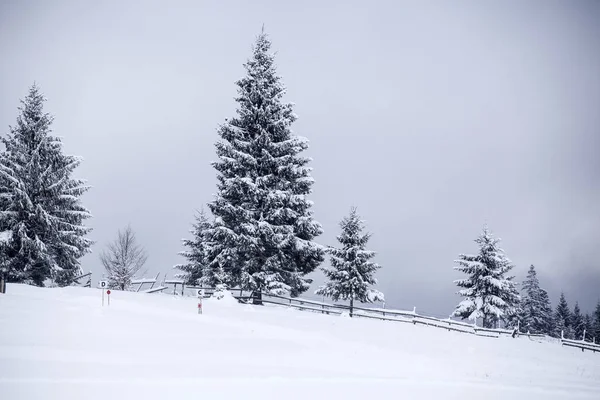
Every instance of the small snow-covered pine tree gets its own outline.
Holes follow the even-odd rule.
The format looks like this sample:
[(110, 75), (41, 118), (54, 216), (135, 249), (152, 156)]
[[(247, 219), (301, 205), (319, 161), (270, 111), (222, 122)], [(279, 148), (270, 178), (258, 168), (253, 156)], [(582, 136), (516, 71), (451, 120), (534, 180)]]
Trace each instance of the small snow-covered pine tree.
[(468, 275), (465, 279), (454, 280), (457, 286), (463, 288), (457, 293), (466, 298), (457, 305), (452, 315), (464, 319), (475, 320), (482, 317), (484, 327), (491, 328), (496, 327), (498, 320), (514, 316), (520, 300), (516, 286), (512, 276), (505, 276), (514, 267), (498, 244), (500, 240), (494, 237), (488, 228), (484, 226), (482, 234), (475, 240), (479, 247), (479, 253), (475, 255), (459, 254), (459, 259), (454, 262), (458, 265), (453, 268)]
[(371, 238), (371, 233), (363, 233), (365, 223), (360, 218), (354, 206), (349, 215), (340, 222), (342, 233), (336, 238), (343, 247), (339, 248), (329, 247), (327, 251), (331, 257), (331, 267), (322, 269), (329, 281), (318, 289), (314, 294), (330, 297), (335, 301), (342, 300), (350, 300), (351, 316), (355, 300), (364, 303), (371, 303), (377, 301), (384, 301), (384, 296), (380, 291), (370, 288), (370, 285), (375, 285), (377, 281), (374, 276), (375, 271), (381, 267), (370, 260), (376, 255), (374, 251), (366, 250), (367, 241)]
[(571, 320), (571, 313), (566, 299), (562, 291), (560, 296), (554, 316), (554, 320), (555, 336), (560, 338), (562, 333), (566, 339), (573, 339), (573, 334)]
[(521, 305), (522, 311), (521, 331), (535, 333), (547, 333), (547, 326), (549, 318), (551, 318), (551, 310), (546, 302), (548, 300), (547, 293), (544, 295), (539, 283), (535, 267), (531, 264), (527, 276), (522, 285), (523, 292)]
[(203, 208), (195, 215), (195, 222), (190, 232), (193, 236), (192, 239), (183, 239), (182, 242), (187, 249), (178, 254), (185, 257), (187, 262), (174, 266), (182, 272), (175, 275), (176, 278), (183, 279), (185, 284), (191, 286), (198, 285), (205, 269), (207, 264), (207, 256), (208, 250), (207, 248), (208, 240), (206, 236), (211, 227), (211, 224)]
[(35, 83), (20, 106), (16, 126), (10, 128), (10, 132), (1, 139), (5, 148), (0, 157), (0, 227), (6, 239), (0, 247), (2, 266), (8, 281), (27, 282), (42, 286), (46, 280), (52, 280), (61, 285), (69, 285), (81, 272), (80, 259), (89, 252), (93, 242), (85, 237), (92, 230), (82, 224), (91, 214), (81, 203), (80, 197), (89, 189), (83, 180), (72, 178), (73, 171), (81, 164), (81, 158), (63, 154), (61, 139), (50, 134), (53, 117), (43, 111), (45, 99)]
[(583, 332), (585, 328), (584, 318), (579, 307), (578, 302), (576, 302), (573, 310), (571, 319), (574, 338), (576, 340), (583, 340)]
[(296, 119), (292, 105), (281, 101), (286, 89), (277, 74), (269, 40), (264, 31), (257, 37), (252, 56), (245, 64), (246, 76), (238, 81), (237, 116), (226, 121), (219, 129), (220, 140), (215, 144), (218, 160), (211, 165), (218, 171), (217, 195), (208, 205), (215, 219), (209, 234), (214, 245), (209, 263), (217, 262), (229, 278), (228, 287), (239, 285), (260, 295), (262, 291), (280, 293), (288, 292), (295, 296), (307, 290), (312, 280), (307, 277), (324, 259), (324, 249), (312, 240), (322, 233), (321, 225), (314, 220), (311, 209), (312, 203), (306, 198), (312, 191), (313, 179), (308, 165), (310, 159), (299, 154), (308, 148), (308, 140), (292, 134), (291, 125)]

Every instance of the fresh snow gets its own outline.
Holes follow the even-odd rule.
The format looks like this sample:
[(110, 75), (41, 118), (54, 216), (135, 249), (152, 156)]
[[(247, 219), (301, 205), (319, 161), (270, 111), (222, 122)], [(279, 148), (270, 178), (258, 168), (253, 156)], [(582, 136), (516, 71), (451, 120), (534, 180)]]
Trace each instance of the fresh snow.
[(0, 231), (0, 243), (4, 242), (5, 243), (9, 242), (12, 237), (12, 231), (8, 230), (4, 231)]
[(197, 313), (197, 299), (192, 297), (112, 291), (110, 306), (101, 306), (101, 290), (72, 287), (47, 289), (9, 283), (6, 294), (0, 296), (0, 398), (4, 400), (23, 399), (105, 399), (244, 399), (442, 399), (503, 399), (600, 399), (600, 354), (560, 346), (557, 342), (505, 337), (496, 339), (473, 336), (431, 327), (402, 323), (324, 315), (276, 306), (242, 305), (228, 299), (204, 299), (202, 316)]

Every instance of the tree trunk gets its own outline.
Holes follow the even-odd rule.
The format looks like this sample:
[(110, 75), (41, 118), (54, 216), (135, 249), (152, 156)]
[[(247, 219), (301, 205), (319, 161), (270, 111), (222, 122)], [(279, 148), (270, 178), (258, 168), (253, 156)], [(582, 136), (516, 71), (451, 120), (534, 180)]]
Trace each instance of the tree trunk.
[(350, 302), (350, 314), (349, 314), (351, 318), (353, 315), (353, 307), (354, 301), (353, 297), (351, 297)]

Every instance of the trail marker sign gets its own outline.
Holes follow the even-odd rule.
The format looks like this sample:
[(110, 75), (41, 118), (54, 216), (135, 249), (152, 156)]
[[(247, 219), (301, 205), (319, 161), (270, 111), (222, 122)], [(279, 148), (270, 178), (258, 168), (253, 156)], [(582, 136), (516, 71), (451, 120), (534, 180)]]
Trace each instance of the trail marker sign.
[[(104, 295), (105, 289), (106, 289), (108, 285), (107, 286), (107, 281), (103, 280), (98, 282), (102, 292), (102, 306), (104, 306)], [(109, 290), (108, 292), (110, 292)]]

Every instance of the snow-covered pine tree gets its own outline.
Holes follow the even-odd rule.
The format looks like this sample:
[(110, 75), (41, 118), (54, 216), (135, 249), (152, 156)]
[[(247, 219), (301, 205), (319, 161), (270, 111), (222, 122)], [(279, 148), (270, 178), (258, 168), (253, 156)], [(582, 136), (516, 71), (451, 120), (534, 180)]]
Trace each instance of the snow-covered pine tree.
[[(506, 313), (500, 318), (503, 322), (505, 328), (510, 329), (519, 328), (517, 329), (522, 330), (524, 311), (519, 297), (514, 303), (512, 307), (508, 309)], [(515, 277), (509, 277), (511, 281)]]
[(521, 306), (522, 311), (521, 331), (535, 333), (546, 333), (547, 329), (548, 321), (551, 317), (552, 310), (549, 307), (547, 293), (544, 296), (543, 291), (540, 287), (535, 267), (531, 264), (527, 276), (522, 285), (523, 294)]
[(201, 285), (206, 286), (214, 287), (214, 292), (212, 297), (217, 299), (221, 299), (225, 296), (225, 292), (227, 289), (227, 283), (228, 277), (223, 268), (217, 263), (212, 265), (215, 269), (208, 268), (204, 276), (199, 280), (202, 282), (209, 282), (209, 285)]
[(514, 315), (519, 304), (520, 298), (513, 277), (505, 275), (513, 268), (511, 261), (505, 256), (504, 252), (498, 245), (500, 239), (494, 238), (490, 230), (485, 225), (482, 233), (475, 241), (479, 247), (479, 253), (475, 255), (459, 254), (459, 259), (454, 262), (458, 264), (454, 269), (465, 273), (469, 277), (453, 281), (462, 289), (457, 293), (466, 298), (457, 305), (452, 315), (464, 319), (475, 320), (482, 317), (484, 327), (491, 328), (496, 327), (499, 319), (505, 319)]
[(573, 310), (571, 319), (572, 325), (572, 329), (575, 340), (583, 340), (583, 332), (585, 328), (584, 319), (583, 314), (582, 316), (580, 308), (577, 301), (576, 302)]
[(84, 220), (92, 216), (81, 203), (80, 197), (89, 189), (83, 180), (72, 178), (72, 174), (81, 162), (81, 158), (63, 154), (61, 139), (50, 134), (53, 117), (43, 111), (44, 97), (35, 83), (19, 108), (17, 123), (2, 140), (5, 148), (0, 157), (0, 226), (10, 239), (1, 246), (3, 267), (10, 282), (29, 282), (42, 287), (48, 278), (61, 285), (68, 285), (81, 273), (80, 258), (89, 252), (93, 242), (85, 237), (92, 229), (83, 225)]
[(573, 338), (573, 334), (571, 322), (571, 313), (566, 299), (562, 291), (560, 296), (554, 316), (554, 320), (555, 336), (561, 338), (561, 332), (564, 336), (564, 338), (571, 339)]
[(204, 287), (208, 287), (217, 288), (218, 285), (223, 288), (230, 287), (232, 280), (231, 276), (224, 269), (222, 264), (218, 262), (218, 257), (213, 254), (219, 250), (219, 246), (207, 246), (208, 251), (206, 257), (207, 260), (212, 259), (212, 262), (207, 262), (202, 270), (202, 275), (199, 281), (200, 285)]
[(541, 311), (543, 326), (542, 332), (547, 335), (552, 336), (555, 330), (554, 325), (554, 319), (553, 310), (549, 298), (547, 291), (543, 289), (540, 289), (541, 307)]
[(191, 286), (198, 285), (200, 278), (202, 278), (204, 269), (206, 268), (207, 248), (207, 241), (206, 234), (212, 226), (203, 208), (195, 215), (195, 222), (190, 232), (193, 236), (192, 239), (182, 239), (183, 245), (188, 248), (178, 254), (186, 258), (186, 262), (173, 267), (183, 272), (174, 275), (176, 278), (183, 279), (185, 284)]
[(341, 234), (336, 238), (342, 246), (341, 248), (329, 247), (327, 251), (331, 258), (331, 268), (321, 268), (329, 281), (318, 289), (314, 294), (330, 297), (335, 301), (350, 300), (350, 315), (351, 317), (355, 300), (364, 303), (371, 303), (377, 301), (384, 301), (384, 296), (380, 291), (370, 288), (370, 285), (375, 285), (377, 281), (374, 276), (375, 271), (381, 267), (370, 260), (376, 255), (374, 251), (366, 250), (366, 245), (372, 234), (363, 232), (365, 226), (357, 212), (356, 208), (352, 207), (349, 215), (340, 222)]
[(591, 341), (593, 337), (593, 320), (590, 314), (586, 313), (584, 317), (584, 328), (586, 333), (585, 336), (585, 340)]
[(598, 301), (597, 305), (593, 314), (592, 334), (592, 338), (595, 338), (596, 343), (600, 343), (600, 301)]
[(296, 118), (291, 104), (281, 101), (286, 89), (276, 71), (270, 42), (263, 30), (256, 40), (251, 58), (244, 64), (247, 75), (238, 81), (237, 116), (226, 121), (219, 129), (220, 140), (215, 144), (218, 160), (211, 165), (217, 170), (218, 190), (214, 200), (207, 205), (216, 219), (209, 234), (214, 245), (210, 262), (218, 262), (229, 278), (228, 286), (239, 285), (258, 294), (263, 291), (284, 293), (288, 291), (294, 296), (306, 291), (312, 281), (305, 276), (322, 263), (325, 250), (312, 240), (322, 233), (321, 225), (313, 219), (310, 202), (306, 197), (311, 193), (313, 182), (309, 166), (310, 158), (299, 156), (308, 146), (308, 140), (293, 134), (290, 127)]

